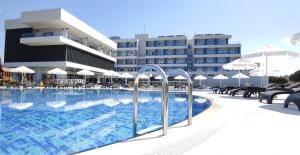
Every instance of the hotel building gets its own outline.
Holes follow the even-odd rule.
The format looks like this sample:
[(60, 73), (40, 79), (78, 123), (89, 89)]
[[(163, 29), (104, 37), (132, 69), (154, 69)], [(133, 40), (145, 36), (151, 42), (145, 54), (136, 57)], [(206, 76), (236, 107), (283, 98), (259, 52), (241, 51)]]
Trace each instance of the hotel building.
[(218, 34), (201, 34), (193, 36), (193, 38), (189, 39), (184, 35), (175, 35), (151, 37), (147, 34), (137, 34), (134, 38), (126, 39), (118, 37), (111, 37), (117, 44), (117, 62), (115, 66), (118, 72), (128, 72), (135, 74), (140, 68), (146, 64), (154, 64), (160, 66), (166, 71), (170, 69), (182, 69), (188, 72), (192, 76), (200, 74), (208, 76), (213, 76), (221, 73), (226, 75), (230, 75), (234, 73), (233, 71), (224, 71), (221, 66), (241, 57), (241, 44), (234, 44), (228, 43), (232, 35)]
[(63, 9), (54, 9), (34, 11), (22, 12), (21, 18), (8, 20), (5, 21), (5, 41), (4, 62), (4, 66), (9, 67), (18, 67), (23, 65), (35, 70), (40, 80), (41, 74), (45, 73), (49, 70), (58, 67), (67, 71), (71, 74), (79, 70), (86, 69), (90, 70), (96, 73), (102, 73), (108, 70), (114, 70), (116, 59), (114, 56), (117, 44), (96, 30)]

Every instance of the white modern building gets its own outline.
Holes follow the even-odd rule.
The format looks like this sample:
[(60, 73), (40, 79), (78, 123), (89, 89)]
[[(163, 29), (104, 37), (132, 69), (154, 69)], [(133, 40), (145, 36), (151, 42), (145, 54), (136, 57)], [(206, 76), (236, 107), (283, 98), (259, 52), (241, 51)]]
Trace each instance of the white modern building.
[(110, 38), (118, 44), (117, 53), (117, 62), (115, 66), (118, 72), (130, 72), (134, 75), (144, 64), (155, 64), (161, 67), (166, 71), (170, 69), (182, 69), (188, 72), (192, 76), (200, 74), (208, 76), (213, 76), (221, 73), (227, 75), (232, 75), (233, 71), (224, 71), (221, 66), (241, 57), (241, 44), (232, 44), (228, 42), (232, 35), (218, 34), (203, 34), (195, 35), (193, 38), (189, 39), (184, 35), (175, 35), (151, 37), (147, 34), (137, 34), (134, 38), (124, 39), (117, 36)]
[(24, 65), (35, 70), (39, 78), (48, 70), (58, 67), (68, 71), (69, 76), (73, 75), (76, 70), (87, 69), (96, 73), (103, 73), (108, 70), (114, 70), (116, 59), (114, 56), (117, 44), (99, 32), (82, 21), (63, 9), (60, 8), (54, 9), (22, 12), (20, 19), (11, 19), (5, 21), (5, 29), (6, 33), (5, 40), (4, 66), (11, 67), (18, 67)]

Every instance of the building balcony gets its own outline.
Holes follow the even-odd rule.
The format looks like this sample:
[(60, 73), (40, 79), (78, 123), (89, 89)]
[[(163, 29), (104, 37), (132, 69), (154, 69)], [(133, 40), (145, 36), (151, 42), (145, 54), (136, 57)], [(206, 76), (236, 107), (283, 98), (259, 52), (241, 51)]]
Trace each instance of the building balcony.
[(198, 63), (194, 63), (194, 67), (200, 67), (204, 66), (202, 67), (211, 66), (217, 66), (215, 67), (219, 66), (223, 66), (225, 64), (223, 63), (200, 63), (202, 64)]
[(237, 44), (239, 43), (235, 44), (220, 44), (206, 45), (194, 45), (194, 48), (224, 48), (229, 47), (227, 48), (232, 47), (241, 47), (241, 44)]
[(118, 47), (117, 50), (122, 51), (134, 50), (138, 50), (138, 47), (123, 47), (125, 48), (121, 47)]
[(187, 47), (187, 45), (183, 45), (185, 46), (156, 46), (146, 47), (147, 50), (162, 49), (186, 49)]
[(185, 54), (181, 54), (183, 55), (147, 55), (144, 57), (149, 58), (187, 58), (187, 55)]
[(162, 67), (187, 67), (187, 64), (185, 63), (148, 63), (146, 64), (151, 64), (156, 65)]
[(115, 67), (137, 67), (137, 64), (115, 64)]
[(114, 53), (110, 50), (104, 49), (99, 50), (94, 46), (88, 46), (83, 43), (80, 39), (75, 37), (75, 36), (70, 35), (70, 34), (65, 37), (62, 32), (40, 32), (36, 33), (30, 33), (22, 34), (22, 35), (20, 39), (20, 43), (25, 44), (31, 46), (39, 46), (58, 45), (69, 45), (85, 51), (98, 56), (108, 59), (115, 62), (117, 60), (113, 57)]
[(240, 54), (194, 54), (193, 57), (195, 58), (199, 58), (214, 57), (239, 57), (242, 55)]
[(135, 55), (119, 55), (115, 57), (118, 59), (137, 59), (137, 56)]

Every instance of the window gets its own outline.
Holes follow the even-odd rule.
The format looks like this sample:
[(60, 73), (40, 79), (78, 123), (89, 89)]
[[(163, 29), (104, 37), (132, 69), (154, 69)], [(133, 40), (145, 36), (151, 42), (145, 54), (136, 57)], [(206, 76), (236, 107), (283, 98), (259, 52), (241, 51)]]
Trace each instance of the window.
[(227, 43), (227, 40), (225, 39), (219, 38), (221, 39), (217, 39), (217, 44), (219, 45), (223, 45)]
[(210, 64), (215, 63), (215, 59), (213, 58), (206, 58), (206, 63)]
[(167, 49), (166, 51), (166, 55), (174, 55), (174, 51), (171, 49)]
[(128, 42), (128, 47), (136, 47), (136, 42)]
[(175, 46), (185, 46), (186, 44), (186, 40), (175, 40)]
[(194, 54), (196, 55), (200, 55), (204, 54), (204, 49), (202, 48), (195, 48), (195, 50)]
[(147, 63), (150, 64), (155, 64), (155, 60), (153, 59), (147, 59)]
[(238, 54), (238, 52), (237, 48), (229, 48), (229, 54)]
[(164, 53), (164, 51), (162, 50), (156, 50), (156, 55), (163, 55)]
[(209, 45), (214, 45), (214, 39), (207, 39), (207, 40), (206, 44)]
[(152, 56), (150, 55), (155, 55), (155, 50), (147, 50), (146, 53), (146, 55)]
[(203, 58), (196, 58), (195, 61), (196, 64), (201, 64), (205, 63), (205, 59)]
[(164, 59), (160, 58), (159, 59), (155, 59), (157, 60), (157, 64), (164, 64)]
[(174, 41), (172, 40), (166, 40), (166, 46), (173, 46), (174, 45)]
[(146, 45), (147, 43), (147, 47), (154, 47), (155, 43), (154, 45), (154, 41), (147, 41)]
[(210, 72), (214, 72), (215, 70), (215, 68), (213, 67), (206, 67), (206, 71)]
[(226, 48), (219, 48), (218, 50), (218, 54), (227, 54), (228, 53), (228, 49)]
[(117, 62), (117, 64), (125, 64), (125, 60), (123, 59), (118, 59)]
[(121, 42), (119, 43), (118, 44), (118, 48), (126, 48), (126, 42)]
[(186, 59), (176, 59), (175, 62), (177, 64), (186, 64)]
[(134, 50), (130, 50), (126, 52), (129, 53), (126, 55), (131, 56), (135, 56), (136, 55), (136, 51)]
[(216, 52), (215, 48), (208, 48), (206, 52), (206, 54), (216, 54)]
[(174, 59), (167, 59), (166, 62), (166, 64), (173, 64), (174, 63)]
[(223, 64), (227, 63), (227, 58), (218, 58), (217, 61), (218, 63)]
[(186, 53), (184, 49), (175, 49), (175, 55), (184, 55)]
[(135, 59), (128, 59), (127, 62), (127, 64), (135, 64)]
[(120, 56), (126, 56), (126, 51), (117, 51), (117, 55)]
[(205, 40), (203, 39), (195, 39), (195, 43), (193, 44), (198, 45), (205, 45)]
[(159, 47), (164, 46), (164, 41), (156, 41), (156, 42), (155, 46)]

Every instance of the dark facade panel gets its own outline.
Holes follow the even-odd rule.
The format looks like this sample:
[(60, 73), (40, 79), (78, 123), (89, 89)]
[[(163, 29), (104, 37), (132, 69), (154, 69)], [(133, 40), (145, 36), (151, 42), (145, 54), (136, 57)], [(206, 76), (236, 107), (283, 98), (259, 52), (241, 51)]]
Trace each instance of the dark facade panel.
[(98, 68), (106, 69), (107, 70), (114, 70), (114, 62), (98, 56), (87, 52), (76, 48), (71, 46), (67, 46), (67, 61), (76, 63), (81, 64)]
[(31, 46), (25, 45), (20, 43), (20, 39), (23, 33), (30, 33), (32, 32), (32, 28), (23, 28), (21, 29), (12, 29), (6, 30), (5, 45), (4, 62), (33, 62), (54, 61), (66, 61), (66, 46), (64, 45), (38, 46)]

